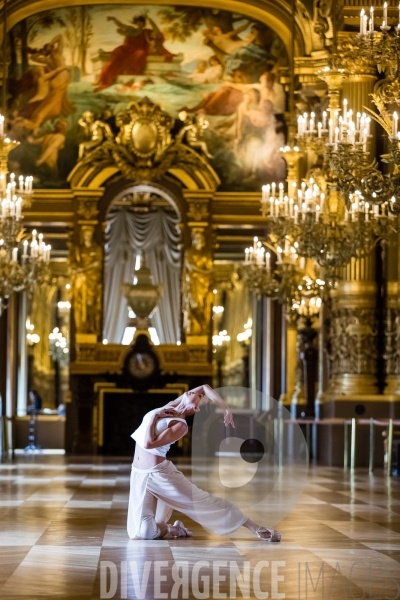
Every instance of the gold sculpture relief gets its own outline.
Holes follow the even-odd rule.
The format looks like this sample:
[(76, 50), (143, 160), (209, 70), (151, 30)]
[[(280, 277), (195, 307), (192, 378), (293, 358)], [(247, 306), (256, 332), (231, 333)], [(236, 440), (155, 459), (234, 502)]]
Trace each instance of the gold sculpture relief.
[(209, 216), (208, 202), (207, 200), (203, 201), (199, 200), (200, 201), (188, 201), (189, 209), (187, 213), (187, 217), (192, 220), (197, 221), (207, 220)]
[(213, 278), (213, 264), (211, 251), (206, 248), (204, 229), (200, 228), (193, 228), (191, 232), (192, 242), (192, 246), (184, 254), (182, 281), (182, 289), (184, 321), (183, 327), (186, 334), (195, 335), (208, 335), (210, 331), (211, 313), (211, 289)]
[(70, 255), (70, 267), (72, 274), (73, 305), (76, 333), (99, 334), (101, 330), (100, 326), (101, 302), (102, 247), (93, 239), (94, 230), (94, 226), (90, 225), (85, 225), (81, 227), (81, 238), (79, 246), (72, 247)]
[(93, 200), (79, 200), (77, 208), (77, 214), (82, 216), (86, 219), (90, 219), (97, 216), (99, 212), (97, 205), (97, 199)]

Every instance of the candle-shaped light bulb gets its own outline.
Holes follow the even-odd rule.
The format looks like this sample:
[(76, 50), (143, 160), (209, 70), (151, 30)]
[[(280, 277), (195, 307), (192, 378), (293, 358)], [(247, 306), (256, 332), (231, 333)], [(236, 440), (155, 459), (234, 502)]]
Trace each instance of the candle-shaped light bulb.
[(360, 13), (360, 35), (363, 35), (363, 26), (365, 10), (363, 8)]
[(19, 197), (16, 203), (16, 220), (20, 220), (22, 215), (21, 216), (22, 208), (22, 199), (20, 198)]
[(367, 128), (364, 128), (363, 143), (363, 152), (366, 152), (367, 150), (367, 146), (368, 132)]
[(284, 185), (281, 181), (281, 183), (279, 183), (279, 200), (282, 201), (283, 199)]
[(367, 223), (369, 220), (369, 204), (367, 201), (365, 204), (365, 219)]
[(13, 248), (12, 253), (12, 260), (13, 262), (17, 262), (18, 260), (18, 248)]
[(387, 2), (384, 2), (383, 9), (383, 21), (382, 25), (385, 26), (386, 26), (387, 22)]

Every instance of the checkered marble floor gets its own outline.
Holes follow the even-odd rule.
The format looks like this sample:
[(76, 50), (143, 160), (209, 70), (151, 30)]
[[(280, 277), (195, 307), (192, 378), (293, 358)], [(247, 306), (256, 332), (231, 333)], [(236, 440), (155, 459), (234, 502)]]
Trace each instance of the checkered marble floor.
[[(311, 467), (306, 487), (296, 507), (278, 526), (283, 536), (281, 544), (269, 544), (258, 540), (242, 527), (231, 539), (210, 535), (197, 524), (176, 513), (172, 518), (181, 518), (194, 532), (194, 538), (155, 541), (129, 540), (125, 531), (129, 486), (130, 462), (116, 459), (31, 456), (20, 458), (9, 464), (0, 464), (0, 599), (5, 600), (31, 599), (90, 600), (105, 598), (247, 598), (276, 597), (293, 599), (306, 598), (400, 598), (400, 479), (387, 477), (379, 469), (372, 475), (361, 469), (352, 474), (339, 468)], [(181, 563), (188, 564), (188, 585), (174, 588), (173, 570)], [(245, 585), (236, 588), (234, 577), (235, 569), (242, 575), (248, 564), (252, 581), (247, 595)], [(199, 589), (193, 586), (193, 568), (198, 561), (208, 561), (198, 576)], [(110, 575), (115, 564), (117, 587), (112, 591)], [(202, 577), (210, 579), (209, 592), (204, 591)], [(146, 572), (148, 576), (147, 587), (140, 591)], [(259, 572), (258, 586), (254, 587), (254, 572)], [(102, 583), (102, 568), (108, 575)], [(156, 561), (164, 561), (157, 568)]]

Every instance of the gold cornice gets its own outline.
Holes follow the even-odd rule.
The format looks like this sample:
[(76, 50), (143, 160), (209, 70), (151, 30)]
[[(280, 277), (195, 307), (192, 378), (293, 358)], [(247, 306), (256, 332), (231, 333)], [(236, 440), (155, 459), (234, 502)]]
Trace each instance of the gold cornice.
[[(70, 363), (70, 374), (102, 374), (106, 373), (117, 374), (122, 373), (124, 361), (132, 347), (118, 344), (86, 343), (77, 343), (77, 360)], [(208, 346), (189, 346), (185, 344), (178, 346), (171, 344), (154, 346), (153, 350), (159, 358), (161, 372), (170, 374), (177, 373), (184, 375), (198, 375), (208, 376), (212, 374), (212, 365), (207, 360)]]
[(266, 219), (260, 215), (259, 216), (246, 214), (246, 216), (243, 214), (239, 215), (225, 214), (213, 214), (213, 223), (239, 224), (243, 224), (245, 218), (246, 224), (256, 224), (266, 226)]

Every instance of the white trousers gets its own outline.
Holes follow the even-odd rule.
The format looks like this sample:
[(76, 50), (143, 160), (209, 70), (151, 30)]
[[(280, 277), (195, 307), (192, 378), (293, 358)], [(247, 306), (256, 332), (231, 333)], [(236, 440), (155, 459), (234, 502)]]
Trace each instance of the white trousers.
[(177, 510), (200, 524), (206, 529), (218, 535), (225, 535), (234, 531), (246, 522), (247, 516), (233, 504), (226, 500), (212, 495), (192, 484), (168, 459), (150, 469), (143, 470), (132, 466), (127, 526), (129, 538), (155, 539), (161, 536), (161, 528), (156, 524), (167, 523), (171, 516), (173, 510)]

